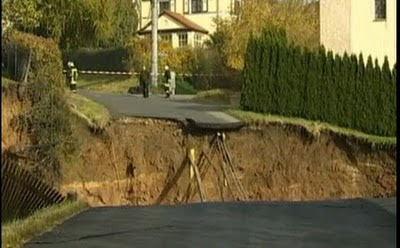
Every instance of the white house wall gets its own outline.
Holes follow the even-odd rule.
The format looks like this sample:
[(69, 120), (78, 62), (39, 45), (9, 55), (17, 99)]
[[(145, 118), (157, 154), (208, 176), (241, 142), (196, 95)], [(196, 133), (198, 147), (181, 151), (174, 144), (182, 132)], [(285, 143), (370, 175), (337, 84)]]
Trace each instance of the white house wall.
[(396, 0), (386, 0), (387, 7), (386, 20), (380, 21), (375, 21), (375, 0), (320, 0), (320, 38), (321, 42), (328, 50), (332, 50), (341, 55), (345, 52), (358, 54), (362, 52), (365, 60), (370, 55), (375, 59), (377, 58), (380, 64), (382, 64), (385, 56), (388, 56), (390, 66), (393, 66), (397, 59), (396, 56)]
[(178, 34), (176, 33), (172, 33), (172, 47), (174, 48), (179, 47), (179, 41)]
[(143, 28), (147, 23), (151, 21), (151, 2), (149, 1), (141, 1), (141, 23), (140, 28)]
[(378, 58), (379, 64), (383, 63), (385, 55), (388, 56), (390, 65), (393, 66), (396, 61), (396, 0), (386, 0), (387, 5), (386, 20), (382, 21), (375, 21), (375, 0), (352, 0), (351, 3), (351, 48), (352, 52), (357, 53), (363, 52), (364, 56), (371, 54), (374, 58)]
[[(208, 0), (208, 11), (204, 13), (191, 13), (191, 0), (173, 0), (171, 3), (171, 11), (175, 12), (179, 14), (183, 15), (188, 19), (196, 23), (211, 33), (213, 33), (216, 28), (213, 19), (218, 16), (222, 18), (227, 18), (231, 16), (231, 12), (232, 6), (234, 0)], [(151, 21), (151, 5), (150, 1), (141, 1), (141, 23), (140, 28), (144, 27), (147, 23)], [(184, 13), (184, 2), (187, 2), (188, 6), (187, 6), (189, 13)]]
[[(164, 15), (158, 18), (158, 28), (159, 30), (168, 29), (176, 29), (184, 27), (179, 23), (172, 19), (167, 17), (167, 16)], [(151, 31), (152, 25), (151, 25), (146, 28), (147, 31)]]
[(197, 14), (185, 15), (186, 18), (194, 22), (199, 25), (210, 33), (214, 33), (216, 29), (216, 26), (213, 20), (216, 16), (216, 14), (214, 13), (200, 13), (202, 14)]
[[(351, 2), (348, 0), (320, 0), (320, 41), (326, 48), (335, 52), (335, 53), (342, 54), (346, 51), (351, 51), (351, 27), (350, 22), (351, 18), (350, 11)], [(370, 1), (368, 0), (356, 0), (359, 1)]]

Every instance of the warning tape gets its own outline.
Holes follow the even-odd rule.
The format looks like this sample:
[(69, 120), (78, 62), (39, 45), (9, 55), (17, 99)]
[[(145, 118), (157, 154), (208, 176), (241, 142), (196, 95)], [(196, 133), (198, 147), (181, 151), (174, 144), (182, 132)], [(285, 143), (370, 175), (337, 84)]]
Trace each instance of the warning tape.
[[(77, 71), (81, 74), (86, 74), (105, 75), (130, 75), (130, 76), (134, 75), (138, 75), (141, 73), (135, 72), (131, 72), (113, 71), (100, 71), (82, 70)], [(199, 73), (195, 74), (187, 73), (178, 73), (175, 75), (182, 76), (224, 76), (224, 74), (203, 74)], [(63, 70), (63, 73), (66, 73), (67, 71), (68, 70)], [(161, 75), (160, 72), (159, 75)]]
[[(81, 74), (93, 74), (110, 75), (137, 75), (140, 73), (130, 72), (112, 71), (100, 71), (82, 70), (77, 71)], [(67, 71), (68, 70), (63, 70), (63, 73), (66, 73)]]

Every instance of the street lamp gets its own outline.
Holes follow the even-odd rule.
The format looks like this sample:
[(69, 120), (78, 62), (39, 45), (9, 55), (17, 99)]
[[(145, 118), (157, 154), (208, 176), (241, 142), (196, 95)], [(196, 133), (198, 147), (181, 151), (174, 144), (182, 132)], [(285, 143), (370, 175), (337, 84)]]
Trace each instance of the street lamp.
[(158, 37), (158, 0), (152, 0), (152, 59), (151, 57), (152, 64), (151, 68), (152, 74), (152, 82), (153, 86), (157, 86), (158, 65), (158, 43), (157, 45)]

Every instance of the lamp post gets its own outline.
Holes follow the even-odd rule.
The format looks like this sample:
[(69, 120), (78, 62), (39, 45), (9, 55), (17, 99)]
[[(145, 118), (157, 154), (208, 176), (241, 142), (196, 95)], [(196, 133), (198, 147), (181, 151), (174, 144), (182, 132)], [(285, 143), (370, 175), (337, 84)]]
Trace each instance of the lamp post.
[(152, 64), (151, 68), (152, 74), (152, 82), (153, 86), (157, 86), (158, 65), (158, 46), (157, 42), (158, 38), (157, 36), (158, 32), (158, 0), (152, 0), (152, 39), (151, 37), (152, 43), (152, 55), (151, 60)]

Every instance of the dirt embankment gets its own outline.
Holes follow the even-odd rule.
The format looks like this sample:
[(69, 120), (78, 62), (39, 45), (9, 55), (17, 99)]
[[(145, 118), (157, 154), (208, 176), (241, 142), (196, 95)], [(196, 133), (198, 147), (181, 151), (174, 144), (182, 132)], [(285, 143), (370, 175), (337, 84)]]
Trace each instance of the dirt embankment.
[[(310, 200), (340, 198), (393, 196), (396, 192), (396, 148), (374, 148), (369, 144), (332, 133), (323, 132), (316, 136), (301, 127), (281, 124), (248, 125), (239, 131), (226, 133), (226, 144), (231, 154), (247, 196), (251, 200)], [(116, 120), (101, 133), (91, 133), (84, 122), (78, 119), (74, 121), (76, 135), (79, 139), (80, 152), (76, 159), (64, 162), (62, 166), (62, 180), (59, 186), (62, 192), (74, 191), (92, 205), (128, 205), (175, 204), (200, 201), (195, 179), (189, 177), (189, 163), (186, 159), (189, 148), (195, 148), (197, 158), (202, 150), (209, 154), (209, 144), (216, 133), (193, 133), (177, 122), (146, 119), (124, 119)], [(29, 103), (19, 101), (13, 91), (9, 94), (2, 92), (2, 152), (14, 146), (23, 146), (29, 144), (29, 139), (13, 126), (13, 120), (23, 110), (29, 108)], [(212, 165), (207, 171), (203, 180), (208, 201), (229, 201), (235, 199), (223, 182), (222, 154), (216, 153), (212, 158)], [(136, 167), (133, 179), (130, 165), (131, 163)], [(187, 188), (191, 182), (191, 191)]]
[(31, 107), (30, 103), (19, 98), (19, 90), (15, 84), (14, 86), (2, 87), (2, 116), (1, 120), (2, 124), (2, 149), (1, 147), (2, 155), (5, 150), (12, 149), (17, 149), (28, 144), (29, 144), (29, 139), (25, 132), (18, 127), (17, 122), (18, 118), (23, 111), (28, 111)]
[[(300, 127), (277, 124), (246, 126), (239, 131), (226, 133), (226, 144), (231, 154), (247, 196), (251, 200), (310, 200), (340, 198), (394, 196), (396, 191), (396, 148), (374, 148), (370, 145), (331, 133), (322, 133), (315, 137)], [(83, 141), (80, 162), (71, 167), (64, 168), (64, 180), (61, 187), (64, 192), (75, 191), (92, 205), (123, 205), (176, 204), (200, 201), (195, 179), (189, 178), (189, 163), (185, 159), (190, 148), (195, 148), (198, 158), (201, 151), (209, 152), (209, 144), (216, 133), (206, 133), (198, 134), (190, 133), (178, 122), (144, 119), (122, 119), (114, 121), (102, 134), (94, 136), (86, 131), (84, 126), (78, 128)], [(212, 159), (213, 164), (207, 171), (203, 180), (208, 201), (235, 200), (228, 187), (224, 186), (222, 170), (220, 166), (222, 162), (222, 154), (216, 153)], [(128, 176), (130, 162), (136, 167), (134, 179)], [(188, 198), (188, 185), (192, 181), (192, 188)]]

